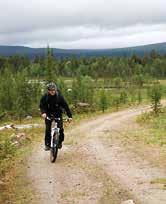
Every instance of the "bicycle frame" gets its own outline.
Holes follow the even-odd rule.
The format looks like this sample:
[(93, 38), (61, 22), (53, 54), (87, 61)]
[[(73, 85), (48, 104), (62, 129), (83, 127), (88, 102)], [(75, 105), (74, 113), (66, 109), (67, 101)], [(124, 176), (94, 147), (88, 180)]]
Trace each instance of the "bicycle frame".
[[(59, 134), (60, 128), (57, 127), (58, 123), (59, 122), (53, 121), (55, 124), (53, 128), (52, 126), (51, 135), (51, 148), (55, 147), (55, 145), (58, 145), (59, 141)], [(54, 142), (54, 138), (56, 142), (55, 144)], [(56, 138), (53, 137), (57, 136), (56, 137)]]
[[(50, 154), (50, 158), (51, 162), (55, 162), (55, 161), (57, 157), (58, 152), (59, 138), (60, 132), (60, 128), (58, 128), (58, 122), (61, 122), (62, 119), (61, 118), (57, 118), (53, 117), (49, 118), (47, 115), (46, 119), (51, 121), (55, 123), (54, 127), (52, 127), (51, 132), (51, 143)], [(66, 119), (65, 121), (67, 121)]]
[[(54, 145), (58, 145), (59, 141), (59, 134), (60, 128), (56, 127), (58, 126), (58, 120), (60, 123), (61, 118), (53, 118), (55, 117), (49, 118), (47, 115), (47, 119), (51, 121), (53, 121), (54, 125), (51, 130), (51, 148), (57, 147)], [(54, 139), (55, 139), (56, 143), (54, 143)], [(56, 138), (53, 137), (56, 136)]]

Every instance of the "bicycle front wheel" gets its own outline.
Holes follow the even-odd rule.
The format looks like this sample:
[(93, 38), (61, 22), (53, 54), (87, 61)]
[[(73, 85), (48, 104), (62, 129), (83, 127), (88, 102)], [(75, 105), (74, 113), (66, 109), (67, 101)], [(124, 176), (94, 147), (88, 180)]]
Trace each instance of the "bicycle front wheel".
[(52, 147), (50, 151), (50, 160), (53, 164), (55, 162), (57, 157), (58, 151), (58, 147), (56, 146), (57, 147)]

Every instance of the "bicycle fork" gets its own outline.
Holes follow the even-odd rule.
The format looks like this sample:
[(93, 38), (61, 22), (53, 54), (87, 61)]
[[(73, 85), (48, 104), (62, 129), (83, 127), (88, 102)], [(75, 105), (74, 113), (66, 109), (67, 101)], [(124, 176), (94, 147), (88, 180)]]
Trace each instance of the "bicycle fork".
[(57, 147), (55, 146), (58, 145), (59, 141), (59, 132), (60, 128), (52, 128), (51, 137), (51, 148)]

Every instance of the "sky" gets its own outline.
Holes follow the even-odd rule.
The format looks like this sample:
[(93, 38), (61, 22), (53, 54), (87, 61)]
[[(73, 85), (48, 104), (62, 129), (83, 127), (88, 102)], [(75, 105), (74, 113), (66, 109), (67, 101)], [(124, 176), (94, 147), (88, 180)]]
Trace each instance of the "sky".
[(45, 47), (49, 44), (50, 47), (69, 49), (91, 49), (114, 48), (134, 46), (157, 43), (162, 42), (166, 42), (166, 0), (0, 0), (0, 45), (19, 45), (33, 47)]

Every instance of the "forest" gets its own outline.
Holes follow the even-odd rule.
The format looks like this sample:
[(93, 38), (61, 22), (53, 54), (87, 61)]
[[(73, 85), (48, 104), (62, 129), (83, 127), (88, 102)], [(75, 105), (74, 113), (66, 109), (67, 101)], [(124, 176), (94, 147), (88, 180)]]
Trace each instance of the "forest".
[(32, 60), (25, 56), (20, 56), (0, 57), (0, 74), (1, 78), (0, 83), (0, 120), (12, 118), (20, 120), (28, 115), (39, 116), (39, 101), (42, 94), (46, 91), (45, 87), (48, 82), (53, 81), (57, 83), (59, 89), (63, 94), (69, 103), (74, 113), (75, 112), (92, 112), (98, 110), (105, 111), (108, 107), (113, 107), (117, 109), (122, 105), (126, 105), (139, 104), (145, 101), (154, 99), (153, 95), (160, 98), (166, 96), (166, 85), (165, 81), (166, 75), (166, 55), (160, 55), (153, 49), (150, 54), (140, 57), (134, 54), (130, 57), (104, 57), (78, 58), (74, 57), (63, 59), (58, 59), (54, 57), (53, 49), (48, 47), (45, 57), (41, 57), (37, 56)]

